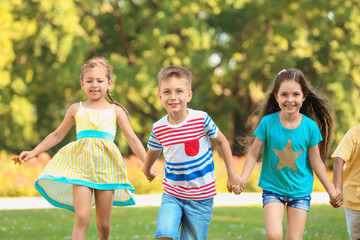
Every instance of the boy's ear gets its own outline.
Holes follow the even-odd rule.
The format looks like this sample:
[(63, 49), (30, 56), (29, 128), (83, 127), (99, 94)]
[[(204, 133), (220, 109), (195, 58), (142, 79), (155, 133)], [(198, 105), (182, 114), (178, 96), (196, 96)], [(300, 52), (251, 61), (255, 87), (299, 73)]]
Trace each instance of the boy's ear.
[(161, 100), (161, 96), (159, 91), (158, 94), (157, 94), (159, 99)]
[(190, 102), (192, 98), (193, 92), (191, 90), (189, 93), (189, 97), (188, 102)]

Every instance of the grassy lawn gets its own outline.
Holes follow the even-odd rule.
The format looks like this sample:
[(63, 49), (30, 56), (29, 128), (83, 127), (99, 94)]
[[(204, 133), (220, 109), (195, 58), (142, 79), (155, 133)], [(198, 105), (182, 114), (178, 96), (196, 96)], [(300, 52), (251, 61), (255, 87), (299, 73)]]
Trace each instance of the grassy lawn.
[[(43, 209), (41, 210), (24, 210), (0, 211), (0, 239), (35, 240), (71, 239), (74, 215), (71, 211), (56, 209)], [(208, 240), (265, 239), (265, 233), (263, 219), (263, 211), (261, 206), (244, 207), (215, 207), (209, 230)], [(156, 221), (158, 208), (154, 207), (144, 208), (120, 208), (113, 208), (112, 223), (112, 230), (111, 239), (122, 239), (126, 240), (137, 239), (153, 239), (153, 234), (156, 227)], [(328, 205), (312, 205), (311, 210), (309, 214), (305, 231), (304, 239), (319, 240), (323, 239), (330, 240), (340, 240), (349, 239), (347, 234), (345, 218), (343, 208), (335, 209)], [(95, 222), (95, 213), (93, 208), (91, 222), (87, 234), (87, 239), (97, 239), (97, 234)]]

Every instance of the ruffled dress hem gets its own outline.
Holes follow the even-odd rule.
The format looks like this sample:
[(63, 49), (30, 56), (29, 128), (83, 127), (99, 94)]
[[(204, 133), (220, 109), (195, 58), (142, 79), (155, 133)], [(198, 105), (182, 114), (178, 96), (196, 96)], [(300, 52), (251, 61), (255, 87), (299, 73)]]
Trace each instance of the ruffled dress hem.
[(49, 175), (45, 175), (38, 178), (35, 183), (35, 187), (38, 192), (51, 204), (56, 207), (63, 208), (75, 212), (75, 210), (73, 206), (62, 203), (52, 199), (40, 185), (39, 182), (41, 180), (49, 180), (69, 184), (74, 184), (84, 186), (95, 189), (100, 190), (117, 190), (115, 189), (129, 190), (131, 195), (130, 199), (126, 201), (113, 201), (113, 206), (131, 206), (136, 204), (133, 194), (135, 191), (131, 184), (127, 183), (98, 184), (76, 179), (69, 179), (65, 177), (56, 177)]

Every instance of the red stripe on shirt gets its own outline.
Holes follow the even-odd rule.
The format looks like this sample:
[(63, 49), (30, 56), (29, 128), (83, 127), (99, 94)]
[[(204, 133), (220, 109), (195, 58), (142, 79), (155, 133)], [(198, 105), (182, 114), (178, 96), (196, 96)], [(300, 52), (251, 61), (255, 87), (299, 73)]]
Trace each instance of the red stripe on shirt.
[[(213, 181), (211, 186), (208, 186), (211, 184), (208, 184), (202, 187), (198, 188), (191, 189), (193, 188), (188, 189), (181, 186), (174, 186), (164, 182), (163, 181), (164, 187), (164, 188), (166, 187), (171, 189), (178, 190), (175, 192), (181, 192), (186, 194), (187, 195), (194, 195), (196, 193), (203, 193), (209, 190), (211, 190), (211, 191), (216, 188), (215, 185), (215, 181), (214, 183)], [(207, 186), (209, 187), (206, 187)]]
[(204, 132), (204, 129), (194, 128), (190, 129), (181, 131), (174, 132), (176, 131), (170, 132), (167, 133), (169, 134), (159, 134), (155, 133), (158, 139), (165, 139), (163, 140), (170, 138), (178, 136), (188, 135), (190, 134), (194, 134), (202, 132)]
[(216, 195), (216, 188), (215, 181), (212, 182), (200, 187), (192, 188), (187, 188), (182, 186), (169, 184), (165, 178), (163, 182), (165, 192), (176, 197), (187, 199), (203, 199), (211, 197)]
[(159, 139), (161, 144), (164, 146), (168, 146), (172, 145), (179, 144), (186, 142), (190, 140), (194, 140), (199, 139), (205, 136), (205, 134), (203, 133), (201, 133), (195, 136), (185, 138), (183, 137), (171, 139), (164, 141), (163, 141)]
[(164, 192), (166, 192), (168, 194), (179, 198), (193, 200), (199, 200), (208, 198), (212, 197), (216, 195), (216, 192), (215, 191), (210, 193), (211, 194), (205, 195), (189, 196), (177, 194), (172, 192), (167, 189), (164, 188)]
[[(204, 124), (205, 118), (196, 118), (198, 119), (193, 119), (188, 121), (185, 125), (184, 125), (180, 127), (185, 127), (191, 125), (196, 125), (194, 124), (188, 124), (194, 122), (199, 121), (199, 124)], [(171, 129), (175, 129), (167, 126), (169, 125), (163, 125), (153, 128), (153, 131), (163, 128), (165, 129), (159, 130), (160, 131)]]

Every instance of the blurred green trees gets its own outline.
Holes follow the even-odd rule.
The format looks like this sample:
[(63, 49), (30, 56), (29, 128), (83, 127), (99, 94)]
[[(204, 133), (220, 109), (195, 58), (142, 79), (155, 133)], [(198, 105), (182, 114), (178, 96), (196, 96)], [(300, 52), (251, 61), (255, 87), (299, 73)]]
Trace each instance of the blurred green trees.
[[(132, 116), (132, 126), (141, 140), (146, 143), (151, 130), (151, 124), (165, 114), (157, 97), (157, 74), (160, 69), (170, 64), (187, 66), (193, 73), (193, 89), (194, 95), (189, 107), (207, 111), (232, 143), (235, 137), (247, 131), (245, 123), (250, 112), (265, 96), (265, 92), (281, 69), (293, 67), (300, 68), (314, 85), (320, 88), (332, 101), (336, 122), (334, 147), (349, 127), (360, 123), (360, 110), (356, 105), (359, 100), (360, 74), (360, 7), (358, 0), (285, 1), (241, 0), (110, 0), (96, 1), (64, 0), (60, 1), (48, 0), (0, 0), (0, 127), (3, 133), (0, 139), (0, 148), (12, 153), (31, 148), (57, 127), (62, 120), (67, 108), (71, 103), (85, 99), (79, 84), (80, 68), (85, 61), (94, 56), (105, 56), (112, 66), (115, 85), (112, 91), (113, 96), (127, 108)], [(124, 137), (119, 133), (116, 141), (124, 155), (130, 153)], [(53, 153), (64, 144), (76, 138), (74, 129), (60, 145), (48, 152)], [(234, 154), (241, 154), (235, 143)]]

